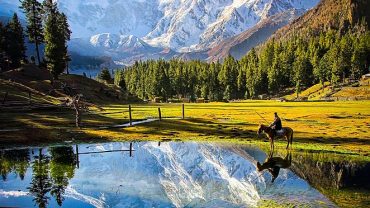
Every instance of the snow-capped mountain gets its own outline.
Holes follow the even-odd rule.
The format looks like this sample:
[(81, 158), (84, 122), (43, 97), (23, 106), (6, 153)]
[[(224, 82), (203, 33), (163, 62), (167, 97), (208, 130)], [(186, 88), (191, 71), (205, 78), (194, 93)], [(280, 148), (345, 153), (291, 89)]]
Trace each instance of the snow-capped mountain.
[(292, 9), (277, 14), (270, 17), (260, 22), (251, 28), (231, 38), (226, 39), (214, 45), (208, 52), (208, 56), (207, 60), (210, 62), (224, 59), (226, 57), (230, 54), (236, 59), (240, 59), (252, 48), (262, 43), (268, 39), (275, 32), (279, 29), (288, 24), (298, 17), (302, 15), (306, 11), (294, 9)]
[(152, 51), (154, 48), (149, 45), (148, 44), (137, 37), (132, 35), (127, 36), (123, 35), (117, 35), (109, 33), (102, 33), (104, 34), (100, 34), (92, 36), (89, 40), (89, 45), (90, 45), (95, 48), (99, 49), (99, 51), (109, 51), (118, 53), (120, 52), (139, 51), (141, 50)]
[[(131, 51), (135, 49), (167, 48), (180, 53), (187, 52), (204, 51), (216, 46), (220, 41), (236, 36), (262, 22), (272, 16), (290, 10), (306, 11), (316, 5), (320, 0), (129, 0), (92, 0), (88, 1), (82, 0), (55, 0), (58, 4), (61, 11), (67, 15), (72, 31), (72, 38), (78, 40), (84, 40), (83, 43), (90, 46), (81, 47), (71, 46), (70, 49), (77, 49), (83, 56), (92, 52), (83, 50), (83, 48), (108, 50), (108, 54), (112, 54), (112, 50), (120, 52), (126, 47)], [(1, 0), (0, 5), (0, 14), (9, 15), (14, 11), (18, 10), (19, 1), (9, 0)], [(121, 58), (122, 55), (115, 55)], [(75, 44), (76, 40), (71, 42)]]
[(196, 49), (200, 50), (208, 47), (213, 44), (236, 35), (252, 27), (261, 21), (275, 14), (291, 9), (310, 9), (318, 3), (318, 0), (190, 0), (174, 1), (169, 0), (160, 2), (160, 7), (164, 15), (149, 34), (144, 37), (144, 40), (153, 45), (164, 46), (183, 51), (190, 49)]
[(141, 39), (135, 36), (131, 35), (119, 35), (108, 33), (104, 33), (96, 35), (87, 38), (75, 38), (70, 41), (69, 46), (69, 50), (75, 53), (86, 56), (97, 57), (111, 57), (118, 65), (122, 65), (133, 64), (136, 60), (140, 60), (155, 59), (164, 58), (168, 59), (172, 57), (176, 54), (174, 51), (157, 47), (153, 47), (148, 44)]

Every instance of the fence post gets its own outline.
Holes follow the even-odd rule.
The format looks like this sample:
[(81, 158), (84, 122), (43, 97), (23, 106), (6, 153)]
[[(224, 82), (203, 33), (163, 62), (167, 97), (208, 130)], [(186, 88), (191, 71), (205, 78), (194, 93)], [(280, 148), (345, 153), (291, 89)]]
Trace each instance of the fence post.
[(161, 114), (161, 109), (158, 107), (159, 121), (163, 120), (162, 119)]
[(80, 163), (79, 159), (79, 155), (78, 146), (76, 143), (76, 163), (78, 170), (79, 168), (79, 161)]
[(6, 92), (3, 99), (2, 104), (5, 104), (6, 98), (7, 100), (8, 92)]
[(132, 116), (131, 109), (131, 105), (129, 105), (129, 121), (130, 127), (132, 124)]
[(130, 147), (129, 152), (131, 158), (132, 156), (133, 146), (131, 141), (130, 143)]
[(185, 119), (185, 111), (184, 104), (182, 104), (182, 119)]

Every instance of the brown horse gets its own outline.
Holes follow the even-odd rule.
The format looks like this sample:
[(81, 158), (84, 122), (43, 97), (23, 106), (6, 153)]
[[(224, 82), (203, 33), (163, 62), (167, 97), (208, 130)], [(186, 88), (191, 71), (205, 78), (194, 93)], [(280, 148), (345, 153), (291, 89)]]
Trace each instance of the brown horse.
[(287, 145), (286, 149), (288, 149), (289, 145), (289, 143), (292, 147), (293, 134), (293, 130), (289, 127), (283, 127), (284, 131), (285, 132), (281, 135), (275, 135), (274, 131), (275, 130), (270, 127), (262, 124), (260, 124), (257, 134), (258, 133), (259, 136), (263, 131), (266, 134), (269, 139), (270, 143), (271, 150), (275, 149), (274, 148), (274, 138), (277, 137), (285, 137), (287, 141)]

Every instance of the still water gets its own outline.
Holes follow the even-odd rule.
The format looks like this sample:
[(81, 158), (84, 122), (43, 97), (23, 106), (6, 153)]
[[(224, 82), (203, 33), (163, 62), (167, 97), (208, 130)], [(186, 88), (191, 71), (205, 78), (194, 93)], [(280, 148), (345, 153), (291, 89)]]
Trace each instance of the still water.
[(119, 143), (85, 144), (34, 148), (1, 150), (0, 206), (23, 207), (171, 207), (255, 207), (263, 200), (288, 203), (292, 205), (314, 207), (337, 207), (334, 203), (304, 180), (291, 170), (297, 168), (289, 151), (286, 155), (269, 157), (266, 153), (254, 146), (239, 146), (214, 143), (178, 142), (145, 142)]

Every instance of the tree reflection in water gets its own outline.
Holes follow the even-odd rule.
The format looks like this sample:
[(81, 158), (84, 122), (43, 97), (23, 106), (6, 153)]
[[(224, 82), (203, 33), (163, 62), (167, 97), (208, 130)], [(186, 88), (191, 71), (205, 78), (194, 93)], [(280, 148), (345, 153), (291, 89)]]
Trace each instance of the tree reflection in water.
[(31, 184), (28, 188), (30, 192), (34, 197), (33, 201), (40, 207), (46, 207), (50, 198), (48, 195), (48, 193), (55, 198), (59, 206), (61, 206), (64, 200), (63, 196), (71, 178), (74, 176), (76, 161), (76, 157), (71, 146), (59, 146), (49, 148), (50, 156), (43, 154), (42, 149), (39, 149), (39, 155), (35, 157), (32, 166), (33, 172)]
[(73, 178), (75, 171), (76, 157), (71, 146), (63, 146), (61, 147), (52, 147), (49, 151), (51, 155), (50, 170), (50, 174), (52, 182), (51, 194), (56, 200), (59, 206), (61, 206), (64, 200), (63, 196), (68, 185), (70, 179)]
[(1, 151), (0, 156), (0, 169), (1, 175), (4, 181), (7, 179), (7, 175), (11, 172), (15, 172), (20, 178), (22, 180), (23, 180), (30, 162), (30, 158), (29, 151), (28, 149), (17, 149), (19, 150), (15, 150)]
[(47, 204), (50, 197), (46, 195), (51, 189), (51, 181), (49, 177), (49, 167), (50, 157), (42, 153), (42, 149), (40, 147), (38, 156), (35, 156), (35, 160), (33, 161), (32, 168), (33, 172), (32, 179), (30, 186), (29, 188), (28, 186), (29, 191), (34, 197), (33, 201), (41, 208), (46, 207)]

